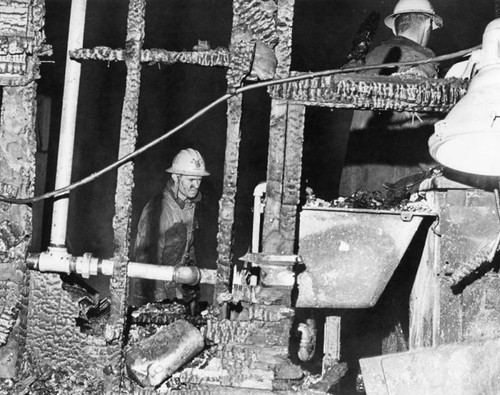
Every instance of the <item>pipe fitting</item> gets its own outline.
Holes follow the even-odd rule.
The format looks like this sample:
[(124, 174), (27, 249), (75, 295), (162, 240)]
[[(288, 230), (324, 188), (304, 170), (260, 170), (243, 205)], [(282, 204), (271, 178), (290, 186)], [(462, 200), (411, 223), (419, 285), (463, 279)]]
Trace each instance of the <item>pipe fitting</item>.
[(259, 252), (260, 248), (261, 218), (265, 206), (264, 199), (266, 192), (267, 182), (262, 182), (256, 186), (253, 193), (254, 199), (253, 217), (252, 236), (252, 252), (255, 253)]
[(46, 252), (39, 254), (38, 261), (37, 269), (42, 272), (53, 272), (66, 273), (68, 274), (74, 271), (74, 265), (75, 263), (73, 257), (67, 252), (66, 248), (60, 247), (50, 246)]
[(297, 330), (301, 333), (301, 339), (298, 352), (298, 356), (301, 361), (307, 361), (311, 360), (315, 352), (316, 342), (316, 324), (315, 320), (311, 319), (307, 319), (305, 323), (300, 323)]
[(181, 266), (175, 268), (173, 277), (172, 281), (178, 284), (193, 285), (199, 284), (201, 279), (201, 271), (197, 267), (193, 266)]
[(75, 257), (75, 271), (79, 274), (84, 278), (88, 279), (92, 275), (98, 275), (98, 268), (99, 258), (93, 258), (92, 253), (84, 253), (82, 257)]
[(36, 253), (30, 253), (27, 255), (26, 262), (26, 267), (30, 270), (39, 270), (38, 268), (39, 264), (39, 260), (40, 254)]
[[(50, 246), (47, 251), (39, 254), (29, 254), (26, 259), (27, 267), (32, 270), (37, 270), (42, 272), (71, 273), (76, 273), (85, 278), (95, 275), (101, 274), (106, 275), (113, 275), (114, 261), (107, 259), (101, 259), (93, 257), (91, 253), (86, 253), (79, 257), (75, 257), (68, 253), (65, 248)], [(194, 266), (186, 266), (180, 267), (156, 265), (152, 264), (135, 262), (128, 262), (127, 276), (131, 277), (172, 282), (179, 284), (191, 285), (195, 285), (201, 282), (215, 284), (215, 271), (206, 269), (201, 270)]]

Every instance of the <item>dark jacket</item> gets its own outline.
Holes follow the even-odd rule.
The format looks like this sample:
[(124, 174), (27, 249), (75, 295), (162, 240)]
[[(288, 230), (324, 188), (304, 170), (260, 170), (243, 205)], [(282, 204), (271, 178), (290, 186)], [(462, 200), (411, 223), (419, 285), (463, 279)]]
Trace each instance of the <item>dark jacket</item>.
[[(173, 181), (169, 180), (163, 192), (149, 201), (142, 211), (138, 226), (133, 259), (138, 262), (172, 266), (194, 264), (193, 232), (197, 227), (195, 217), (195, 210), (197, 202), (202, 199), (200, 193), (193, 199), (184, 201), (178, 198), (176, 192), (173, 188)], [(130, 303), (134, 305), (141, 305), (145, 303), (178, 297), (183, 294), (175, 284), (161, 281), (132, 278), (130, 282)]]
[[(433, 51), (405, 37), (395, 36), (376, 47), (372, 51), (368, 53), (365, 59), (365, 64), (370, 65), (397, 62), (403, 62), (428, 59), (435, 56)], [(394, 125), (396, 128), (401, 126), (400, 124), (412, 116), (407, 113), (366, 111), (358, 110), (354, 112), (350, 131), (367, 129), (368, 128), (375, 129), (380, 127), (389, 128)], [(367, 70), (362, 74), (373, 75), (391, 75), (396, 73), (400, 75), (411, 77), (416, 77), (433, 78), (437, 77), (437, 64), (433, 63), (411, 66), (404, 66), (397, 68)]]
[(173, 189), (173, 183), (170, 179), (163, 192), (149, 201), (143, 210), (139, 222), (135, 245), (135, 261), (167, 265), (177, 265), (185, 255), (193, 251), (193, 233), (196, 228), (195, 213), (196, 203), (202, 198), (199, 192), (195, 199), (182, 200), (176, 197), (176, 193)]
[[(428, 152), (427, 140), (432, 130), (431, 126), (434, 119), (409, 112), (354, 110), (350, 128), (349, 141), (343, 170), (339, 187), (339, 195), (344, 196), (349, 196), (361, 187), (370, 191), (382, 189), (382, 185), (387, 182), (393, 183), (400, 179), (422, 171), (421, 164), (429, 164), (434, 163)], [(392, 37), (368, 53), (364, 63), (368, 65), (417, 60), (422, 60), (434, 57), (434, 52), (404, 37)], [(437, 64), (430, 63), (425, 65), (409, 66), (394, 68), (367, 70), (362, 74), (375, 75), (392, 75), (397, 72), (400, 76), (433, 78), (437, 77)]]

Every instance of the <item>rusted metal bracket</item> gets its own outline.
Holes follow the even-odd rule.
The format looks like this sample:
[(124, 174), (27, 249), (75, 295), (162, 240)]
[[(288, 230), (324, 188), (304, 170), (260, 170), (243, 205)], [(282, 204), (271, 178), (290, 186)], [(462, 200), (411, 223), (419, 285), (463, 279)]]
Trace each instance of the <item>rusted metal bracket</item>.
[(298, 270), (298, 265), (302, 265), (302, 258), (298, 255), (264, 254), (266, 253), (248, 253), (239, 259), (251, 265), (247, 270), (251, 271), (255, 267), (260, 268), (259, 283), (265, 286), (293, 286), (295, 282), (296, 274)]
[(264, 265), (272, 264), (273, 265), (281, 265), (288, 266), (291, 264), (298, 264), (302, 263), (302, 257), (299, 255), (288, 255), (276, 254), (254, 253), (248, 253), (241, 257), (240, 260), (252, 263), (259, 266)]

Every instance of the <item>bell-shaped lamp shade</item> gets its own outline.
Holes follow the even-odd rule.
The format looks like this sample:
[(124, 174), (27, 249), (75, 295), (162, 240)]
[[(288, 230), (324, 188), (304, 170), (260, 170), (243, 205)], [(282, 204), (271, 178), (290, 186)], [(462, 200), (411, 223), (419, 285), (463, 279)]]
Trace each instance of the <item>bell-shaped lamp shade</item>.
[(468, 173), (492, 176), (500, 176), (500, 18), (489, 23), (484, 32), (482, 50), (477, 73), (473, 76), (466, 94), (453, 108), (444, 120), (435, 123), (435, 132), (429, 139), (430, 154), (438, 162), (446, 167)]

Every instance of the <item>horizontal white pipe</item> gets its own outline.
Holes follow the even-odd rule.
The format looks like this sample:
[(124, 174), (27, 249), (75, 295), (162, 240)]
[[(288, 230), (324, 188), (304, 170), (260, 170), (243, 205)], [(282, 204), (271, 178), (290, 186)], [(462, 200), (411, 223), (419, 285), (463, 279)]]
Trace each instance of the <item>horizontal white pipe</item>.
[[(75, 257), (68, 253), (66, 249), (62, 247), (49, 247), (48, 251), (40, 254), (34, 254), (28, 257), (28, 267), (44, 272), (69, 273), (74, 272), (87, 279), (91, 275), (103, 274), (104, 275), (112, 275), (115, 261), (111, 260), (102, 260), (95, 258), (90, 254), (85, 254), (81, 257)], [(216, 278), (216, 270), (202, 269), (194, 267), (180, 267), (166, 266), (135, 262), (128, 262), (128, 268), (127, 273), (128, 277), (165, 281), (171, 281), (188, 284), (200, 283), (207, 284), (215, 284)]]
[(133, 262), (129, 262), (127, 276), (132, 277), (147, 279), (156, 280), (173, 281), (174, 273), (175, 266), (166, 266), (150, 264)]

